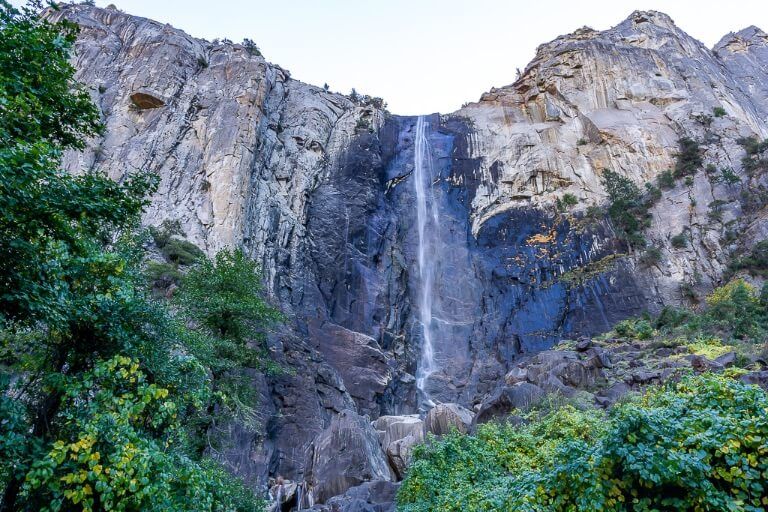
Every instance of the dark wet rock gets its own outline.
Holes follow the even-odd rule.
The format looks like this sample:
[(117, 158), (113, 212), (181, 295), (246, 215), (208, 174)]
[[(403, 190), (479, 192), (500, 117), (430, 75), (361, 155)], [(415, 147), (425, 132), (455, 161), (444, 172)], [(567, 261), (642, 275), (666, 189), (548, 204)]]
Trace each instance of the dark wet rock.
[(343, 495), (332, 498), (326, 504), (316, 506), (308, 510), (315, 512), (395, 512), (395, 499), (399, 484), (388, 481), (371, 481), (352, 488)]
[(449, 433), (453, 427), (461, 433), (468, 433), (472, 424), (473, 416), (472, 412), (465, 408), (455, 403), (448, 403), (437, 405), (428, 411), (425, 420), (425, 425), (426, 431), (435, 435), (443, 435)]
[(380, 409), (379, 402), (392, 380), (394, 363), (389, 355), (384, 353), (376, 340), (361, 333), (352, 331), (335, 324), (327, 323), (318, 326), (310, 322), (309, 331), (312, 340), (319, 340), (317, 350), (338, 369), (346, 389), (358, 405), (359, 410), (362, 414), (377, 415)]
[(716, 358), (715, 362), (723, 367), (728, 367), (734, 365), (736, 362), (736, 352), (730, 351)]
[(576, 350), (579, 352), (583, 352), (590, 348), (592, 346), (592, 342), (591, 338), (585, 337), (581, 337), (577, 342), (575, 346)]
[(482, 403), (480, 408), (474, 419), (473, 424), (480, 424), (496, 420), (503, 420), (515, 411), (523, 412), (542, 399), (545, 395), (545, 391), (538, 386), (525, 382), (521, 382), (510, 386), (505, 386), (498, 389)]
[(505, 375), (505, 381), (508, 385), (512, 385), (516, 384), (520, 382), (524, 382), (528, 380), (528, 369), (520, 365), (517, 365)]
[(763, 370), (761, 371), (752, 372), (739, 377), (744, 382), (750, 384), (754, 384), (760, 386), (768, 391), (768, 370)]
[(330, 426), (316, 437), (309, 448), (305, 474), (305, 479), (316, 502), (323, 503), (330, 498), (344, 493), (351, 488), (372, 480), (392, 480), (392, 473), (380, 445), (375, 431), (368, 420), (351, 410), (344, 410), (339, 415), (334, 417)]
[(720, 371), (725, 367), (718, 362), (710, 360), (703, 356), (697, 355), (692, 355), (689, 359), (691, 367), (698, 372), (716, 371)]

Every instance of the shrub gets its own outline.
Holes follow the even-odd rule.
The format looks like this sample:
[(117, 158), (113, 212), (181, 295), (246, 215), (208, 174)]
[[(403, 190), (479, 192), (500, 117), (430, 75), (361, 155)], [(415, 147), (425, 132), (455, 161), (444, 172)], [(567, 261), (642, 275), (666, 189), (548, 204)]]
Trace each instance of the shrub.
[(761, 142), (755, 137), (740, 138), (737, 142), (745, 149), (745, 156), (740, 160), (745, 171), (750, 174), (768, 169), (768, 155), (764, 154), (768, 151), (768, 139)]
[(248, 38), (244, 38), (242, 44), (249, 55), (256, 56), (263, 56), (260, 50), (254, 41)]
[(569, 208), (578, 204), (578, 198), (574, 195), (570, 193), (565, 193), (562, 198), (557, 198), (556, 203), (559, 210), (563, 211)]
[(656, 246), (652, 246), (645, 249), (638, 259), (640, 264), (646, 266), (652, 266), (658, 263), (662, 260), (662, 253)]
[(658, 186), (662, 189), (669, 189), (674, 188), (675, 184), (675, 176), (671, 170), (668, 170), (661, 172), (657, 179)]
[(719, 106), (713, 108), (713, 115), (718, 118), (723, 117), (727, 114), (724, 108)]
[(671, 245), (675, 248), (680, 249), (687, 247), (688, 243), (688, 238), (684, 231), (677, 235), (673, 236), (670, 241), (671, 241)]
[(679, 149), (675, 166), (675, 176), (679, 178), (695, 174), (703, 165), (703, 163), (698, 142), (688, 137), (679, 138)]
[(730, 168), (722, 168), (720, 172), (721, 172), (720, 176), (718, 180), (724, 183), (729, 186), (739, 182), (740, 180), (739, 176)]
[(715, 289), (706, 299), (708, 308), (705, 314), (705, 321), (730, 333), (737, 338), (744, 339), (759, 339), (765, 335), (767, 318), (765, 309), (760, 302), (760, 298), (756, 289), (741, 279), (736, 279), (722, 287)]
[(641, 233), (649, 222), (649, 205), (645, 201), (640, 189), (629, 179), (611, 170), (605, 170), (603, 176), (603, 184), (609, 196), (609, 202), (608, 213), (616, 228), (620, 237), (626, 240), (630, 245), (642, 247), (646, 242)]
[(747, 270), (751, 275), (764, 277), (768, 277), (768, 240), (763, 240), (755, 245), (748, 254), (731, 262), (729, 268), (732, 273), (741, 270)]
[(764, 475), (768, 468), (764, 440), (768, 435), (768, 423), (765, 418), (768, 396), (759, 388), (720, 376), (708, 375), (686, 378), (678, 383), (650, 391), (641, 399), (630, 400), (616, 407), (604, 418), (597, 413), (584, 414), (575, 420), (573, 409), (562, 409), (518, 427), (483, 426), (475, 437), (455, 434), (415, 449), (413, 463), (398, 494), (399, 509), (404, 512), (451, 511), (471, 512), (492, 510), (549, 511), (593, 510), (606, 512), (668, 510), (763, 510), (765, 496)]

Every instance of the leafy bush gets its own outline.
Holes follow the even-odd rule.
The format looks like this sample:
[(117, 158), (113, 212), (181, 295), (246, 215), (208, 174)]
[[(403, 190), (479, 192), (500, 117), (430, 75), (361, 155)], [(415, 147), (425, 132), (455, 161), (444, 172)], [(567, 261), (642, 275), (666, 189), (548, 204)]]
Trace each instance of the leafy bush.
[(242, 44), (249, 55), (256, 56), (263, 56), (260, 50), (254, 41), (248, 38), (244, 38)]
[(628, 319), (620, 322), (614, 326), (614, 332), (619, 336), (632, 339), (643, 340), (651, 339), (655, 333), (654, 329), (650, 321), (644, 318), (638, 319)]
[(713, 115), (718, 118), (723, 117), (727, 114), (726, 110), (722, 107), (713, 107)]
[(703, 161), (700, 150), (699, 143), (691, 138), (683, 137), (678, 141), (679, 145), (679, 149), (675, 166), (675, 176), (679, 178), (695, 174), (703, 165)]
[(661, 189), (669, 189), (674, 188), (676, 182), (674, 174), (671, 170), (666, 170), (659, 174), (657, 181), (658, 184)]
[(741, 160), (742, 166), (747, 173), (751, 174), (768, 169), (768, 143), (768, 139), (761, 142), (756, 137), (740, 138), (737, 142), (745, 149), (745, 155)]
[(168, 451), (166, 447), (181, 442), (182, 431), (179, 422), (179, 406), (171, 397), (169, 390), (149, 382), (138, 361), (118, 356), (97, 364), (93, 370), (66, 384), (60, 415), (63, 426), (48, 452), (36, 462), (26, 476), (24, 490), (35, 498), (28, 505), (37, 504), (36, 511), (70, 510), (77, 505), (83, 509), (167, 511), (187, 511), (212, 510), (215, 505), (233, 511), (252, 511), (258, 506), (252, 495), (236, 486), (218, 486), (214, 477), (221, 470), (205, 462), (198, 464), (176, 451)]
[(736, 259), (729, 265), (729, 269), (732, 273), (742, 270), (748, 271), (751, 275), (764, 277), (768, 276), (768, 240), (764, 240), (759, 242), (751, 249), (747, 255)]
[(578, 204), (578, 198), (574, 195), (570, 193), (565, 193), (562, 198), (557, 198), (556, 202), (559, 210), (563, 211), (569, 209), (569, 208)]
[(604, 420), (596, 413), (582, 413), (578, 425), (573, 422), (574, 410), (564, 409), (509, 431), (499, 427), (483, 427), (476, 436), (450, 435), (440, 441), (433, 440), (414, 452), (414, 461), (398, 494), (399, 510), (404, 512), (513, 510), (526, 511), (602, 511), (606, 512), (668, 510), (763, 510), (766, 504), (765, 473), (768, 469), (767, 445), (768, 425), (765, 414), (768, 398), (763, 390), (721, 376), (707, 375), (687, 378), (664, 388), (650, 390), (644, 397), (617, 405)]
[(710, 324), (732, 333), (736, 338), (745, 339), (763, 339), (768, 332), (768, 315), (764, 306), (760, 303), (760, 298), (756, 289), (741, 279), (737, 279), (715, 290), (707, 297), (706, 301), (708, 308), (705, 315), (705, 320)]
[(621, 237), (625, 239), (631, 246), (645, 246), (645, 240), (642, 234), (643, 229), (650, 223), (650, 217), (648, 211), (651, 205), (644, 197), (639, 188), (629, 179), (611, 170), (606, 170), (603, 174), (603, 184), (609, 196), (608, 214)]
[(723, 168), (719, 171), (721, 172), (720, 176), (718, 180), (724, 183), (729, 186), (734, 184), (740, 182), (739, 176), (730, 168)]
[(687, 247), (688, 243), (688, 238), (684, 231), (677, 235), (673, 236), (670, 240), (672, 247), (680, 249)]

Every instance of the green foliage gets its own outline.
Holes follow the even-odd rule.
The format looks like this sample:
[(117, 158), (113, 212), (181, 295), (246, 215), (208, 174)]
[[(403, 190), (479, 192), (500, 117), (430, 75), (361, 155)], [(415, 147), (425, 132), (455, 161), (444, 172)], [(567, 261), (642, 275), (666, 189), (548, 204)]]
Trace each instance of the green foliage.
[(730, 332), (734, 337), (742, 339), (764, 339), (768, 334), (768, 313), (761, 301), (756, 289), (739, 278), (712, 292), (706, 299), (708, 309), (705, 316), (705, 321), (711, 325)]
[(86, 510), (202, 511), (215, 510), (248, 511), (256, 509), (258, 503), (237, 487), (217, 485), (218, 469), (206, 462), (196, 463), (172, 447), (180, 442), (179, 408), (168, 389), (149, 382), (145, 373), (140, 370), (138, 361), (119, 356), (100, 363), (77, 379), (67, 380), (58, 419), (61, 423), (57, 438), (26, 475), (23, 493), (28, 496), (27, 506), (42, 511), (71, 510), (75, 505)]
[[(192, 423), (215, 401), (210, 369), (196, 356), (201, 338), (174, 318), (166, 307), (147, 298), (140, 280), (141, 242), (134, 229), (156, 179), (143, 174), (125, 178), (120, 184), (98, 174), (71, 175), (61, 169), (60, 160), (63, 150), (84, 148), (86, 138), (101, 132), (98, 112), (81, 86), (74, 82), (70, 56), (77, 28), (66, 22), (53, 24), (38, 18), (39, 2), (19, 11), (0, 1), (0, 484), (3, 511), (28, 510), (257, 510), (252, 495), (211, 461), (203, 460), (180, 425)], [(194, 252), (188, 247), (177, 244), (173, 253)]]
[(681, 232), (670, 239), (671, 244), (673, 248), (679, 249), (686, 248), (688, 244), (688, 237), (685, 232)]
[(154, 187), (154, 179), (145, 175), (134, 176), (121, 185), (104, 176), (90, 173), (74, 176), (59, 169), (60, 151), (70, 148), (82, 148), (86, 137), (99, 133), (98, 112), (92, 104), (86, 91), (72, 80), (73, 69), (67, 58), (77, 30), (69, 23), (53, 25), (38, 19), (33, 11), (18, 12), (4, 4), (0, 8), (0, 158), (0, 291), (0, 310), (8, 317), (23, 321), (56, 319), (63, 322), (69, 315), (78, 294), (76, 288), (95, 267), (108, 267), (114, 263), (100, 254), (100, 248), (109, 233), (117, 233), (134, 224), (145, 202), (144, 196)]
[(679, 149), (675, 166), (675, 176), (679, 178), (695, 174), (699, 169), (703, 167), (703, 161), (700, 148), (698, 142), (688, 137), (684, 137), (679, 140)]
[(732, 273), (742, 270), (748, 271), (751, 275), (764, 277), (768, 276), (768, 240), (762, 240), (755, 245), (746, 255), (736, 259), (729, 264), (729, 269)]
[(641, 340), (646, 340), (650, 339), (654, 336), (655, 332), (651, 322), (647, 319), (642, 318), (640, 319), (628, 319), (620, 322), (614, 326), (614, 332), (618, 335), (627, 338)]
[(641, 265), (646, 266), (652, 266), (658, 263), (662, 260), (662, 254), (659, 248), (654, 246), (650, 246), (645, 249), (639, 256), (638, 261)]
[(727, 114), (726, 110), (722, 107), (713, 107), (713, 115), (718, 118), (723, 117)]
[[(255, 411), (256, 398), (244, 372), (247, 368), (271, 371), (280, 371), (271, 362), (264, 344), (266, 331), (270, 326), (282, 318), (280, 312), (263, 299), (260, 271), (257, 264), (244, 255), (242, 251), (223, 250), (217, 254), (214, 260), (206, 260), (191, 269), (183, 278), (174, 300), (184, 316), (198, 325), (199, 341), (189, 348), (201, 362), (212, 372), (216, 403), (219, 407), (218, 417), (228, 413), (250, 424), (257, 424)], [(214, 419), (209, 415), (203, 423), (206, 429)]]
[(606, 170), (603, 174), (603, 184), (609, 196), (608, 213), (619, 235), (631, 245), (641, 247), (646, 244), (642, 232), (650, 221), (649, 210), (652, 202), (643, 197), (641, 190), (630, 180), (611, 170)]
[(244, 38), (242, 44), (248, 53), (253, 56), (263, 56), (260, 50), (254, 41), (248, 38)]
[(762, 511), (768, 503), (764, 474), (768, 469), (768, 419), (765, 414), (768, 398), (762, 389), (718, 376), (708, 375), (684, 379), (665, 388), (651, 390), (644, 397), (617, 405), (604, 420), (596, 413), (573, 423), (573, 410), (564, 409), (513, 430), (513, 435), (499, 427), (485, 427), (475, 436), (452, 435), (416, 450), (413, 463), (398, 495), (399, 510), (404, 512), (513, 510), (518, 511), (573, 511), (736, 510)]
[(674, 173), (670, 170), (666, 170), (659, 174), (657, 181), (660, 188), (665, 190), (670, 189), (675, 187), (676, 181)]
[(179, 265), (190, 265), (205, 258), (203, 251), (194, 244), (179, 237), (184, 236), (179, 221), (169, 221), (165, 220), (159, 227), (151, 226), (149, 231), (155, 243), (162, 253), (165, 258), (170, 262)]
[(557, 198), (556, 202), (557, 206), (560, 211), (564, 211), (578, 204), (578, 198), (574, 195), (570, 193), (565, 193), (562, 198)]
[(730, 186), (740, 182), (739, 176), (730, 168), (723, 168), (719, 171), (721, 172), (720, 176), (718, 180)]
[(761, 142), (755, 137), (742, 138), (737, 141), (745, 151), (745, 156), (740, 160), (745, 171), (751, 175), (764, 170), (768, 169), (768, 143), (768, 139)]

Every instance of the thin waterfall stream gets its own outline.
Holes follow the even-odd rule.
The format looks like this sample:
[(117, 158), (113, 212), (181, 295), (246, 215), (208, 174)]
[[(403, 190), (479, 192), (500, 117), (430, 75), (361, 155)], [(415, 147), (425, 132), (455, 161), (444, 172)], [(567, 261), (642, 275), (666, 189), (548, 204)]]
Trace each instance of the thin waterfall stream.
[(423, 331), (420, 358), (416, 374), (416, 384), (425, 405), (432, 405), (432, 401), (426, 388), (427, 378), (437, 370), (435, 359), (434, 339), (435, 331), (433, 312), (433, 292), (436, 275), (436, 259), (438, 211), (433, 192), (432, 183), (434, 178), (431, 147), (427, 134), (428, 124), (422, 115), (417, 118), (414, 142), (414, 186), (416, 198), (418, 241), (417, 261), (419, 272), (419, 287), (418, 291), (419, 319)]

